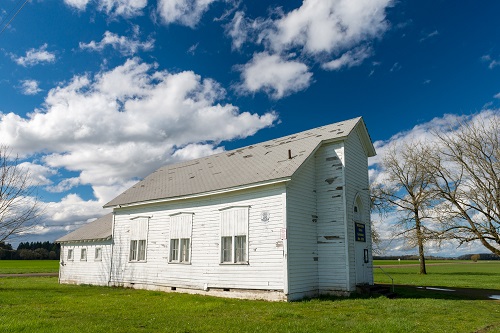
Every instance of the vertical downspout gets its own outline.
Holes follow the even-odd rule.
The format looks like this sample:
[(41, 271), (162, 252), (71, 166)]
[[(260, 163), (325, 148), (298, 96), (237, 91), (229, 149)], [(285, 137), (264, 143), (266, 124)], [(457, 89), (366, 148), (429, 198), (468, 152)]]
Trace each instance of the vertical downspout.
[(62, 243), (60, 243), (60, 258), (59, 263), (58, 278), (58, 282), (60, 285), (61, 281), (61, 272), (63, 265), (62, 266), (64, 259), (64, 255)]
[(283, 292), (288, 302), (289, 289), (289, 285), (288, 262), (288, 232), (287, 227), (288, 229), (287, 212), (287, 183), (284, 186), (284, 191), (282, 195), (283, 222), (283, 226), (286, 232), (285, 235), (285, 239), (283, 239), (283, 269), (284, 273), (283, 280)]
[(111, 285), (112, 273), (113, 260), (114, 248), (114, 237), (115, 219), (115, 212), (113, 209), (112, 215), (113, 217), (112, 222), (112, 226), (111, 245), (110, 264), (110, 268), (108, 280), (108, 286), (110, 286)]
[(347, 200), (347, 189), (346, 191), (347, 186), (346, 171), (345, 173), (346, 167), (346, 158), (345, 139), (343, 142), (342, 154), (343, 156), (343, 166), (342, 171), (344, 183), (343, 190), (343, 197), (344, 217), (344, 221), (345, 243), (346, 275), (346, 291), (350, 291), (350, 266), (349, 247), (351, 240), (349, 239), (348, 228), (348, 223)]

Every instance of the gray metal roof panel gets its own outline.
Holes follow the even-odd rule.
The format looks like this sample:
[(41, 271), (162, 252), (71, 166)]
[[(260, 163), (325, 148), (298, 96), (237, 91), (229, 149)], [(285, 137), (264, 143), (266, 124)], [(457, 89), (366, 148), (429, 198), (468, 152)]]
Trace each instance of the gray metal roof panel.
[(113, 215), (114, 214), (110, 213), (99, 218), (92, 222), (88, 223), (83, 226), (64, 236), (56, 240), (56, 242), (62, 243), (62, 242), (81, 241), (98, 240), (107, 239), (112, 236), (112, 227)]
[[(180, 197), (198, 194), (291, 177), (302, 164), (321, 142), (325, 141), (345, 138), (362, 121), (361, 117), (317, 128), (237, 149), (197, 159), (161, 167), (105, 205), (104, 207), (108, 207)], [(292, 158), (288, 158), (290, 149)]]

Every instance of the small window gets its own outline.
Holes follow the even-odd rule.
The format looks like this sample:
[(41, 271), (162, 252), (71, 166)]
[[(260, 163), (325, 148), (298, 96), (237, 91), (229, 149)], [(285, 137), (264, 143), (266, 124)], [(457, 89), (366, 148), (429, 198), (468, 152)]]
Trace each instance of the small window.
[(185, 238), (183, 239), (171, 239), (170, 242), (171, 246), (170, 257), (170, 262), (177, 262), (186, 263), (190, 262), (190, 240), (189, 238)]
[(232, 263), (232, 237), (223, 237), (221, 238), (222, 246), (221, 251), (222, 253), (221, 258), (222, 256), (221, 261), (224, 263)]
[(95, 251), (95, 261), (101, 261), (102, 259), (102, 248), (96, 248)]
[(72, 260), (74, 259), (73, 250), (74, 249), (68, 249), (67, 256), (67, 260), (73, 261)]
[(130, 243), (130, 249), (129, 260), (132, 261), (136, 261), (137, 259), (137, 245), (138, 241), (136, 240), (132, 240)]
[(137, 260), (142, 261), (146, 260), (146, 240), (139, 240), (138, 243)]
[(82, 248), (81, 251), (81, 255), (80, 260), (82, 261), (86, 261), (87, 259), (87, 250), (86, 248)]
[(247, 261), (246, 256), (246, 250), (247, 246), (246, 245), (246, 236), (235, 236), (235, 261), (238, 262), (245, 262)]

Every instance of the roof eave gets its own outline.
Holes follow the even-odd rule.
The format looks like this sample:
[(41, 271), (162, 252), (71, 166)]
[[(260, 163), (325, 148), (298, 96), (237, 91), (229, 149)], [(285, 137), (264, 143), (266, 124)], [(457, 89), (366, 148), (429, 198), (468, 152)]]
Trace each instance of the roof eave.
[(187, 195), (173, 197), (142, 201), (127, 203), (116, 204), (112, 205), (107, 204), (102, 208), (114, 208), (112, 209), (145, 205), (152, 204), (163, 203), (173, 201), (189, 199), (202, 197), (214, 195), (231, 192), (249, 189), (264, 186), (272, 185), (280, 183), (284, 183), (291, 180), (291, 176), (265, 181), (249, 184), (242, 185), (229, 188), (216, 190), (205, 192)]
[(104, 238), (83, 239), (65, 240), (56, 240), (55, 243), (59, 243), (61, 244), (65, 243), (80, 242), (88, 242), (105, 241), (109, 240), (113, 237), (111, 235)]

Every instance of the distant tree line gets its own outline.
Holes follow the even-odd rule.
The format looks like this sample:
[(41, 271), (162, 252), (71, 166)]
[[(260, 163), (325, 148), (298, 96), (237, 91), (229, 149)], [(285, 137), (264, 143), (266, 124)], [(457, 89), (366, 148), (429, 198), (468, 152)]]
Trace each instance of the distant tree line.
[(456, 259), (463, 260), (471, 260), (475, 261), (480, 260), (500, 260), (500, 256), (490, 253), (482, 253), (480, 254), (469, 254), (460, 256)]
[[(480, 254), (468, 254), (450, 258), (451, 257), (435, 256), (426, 256), (426, 260), (473, 260), (475, 256), (478, 260), (500, 260), (500, 256), (490, 253), (482, 253)], [(404, 255), (400, 256), (390, 255), (386, 256), (380, 255), (374, 255), (373, 258), (375, 260), (399, 260), (397, 259), (406, 260), (419, 260), (419, 254), (413, 255)]]
[(58, 260), (60, 256), (60, 245), (58, 244), (47, 241), (43, 242), (22, 242), (18, 245), (17, 249), (13, 249), (12, 245), (8, 243), (0, 242), (0, 260)]

